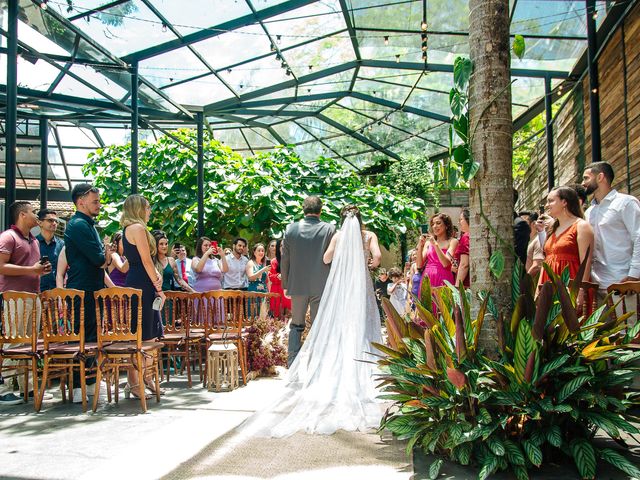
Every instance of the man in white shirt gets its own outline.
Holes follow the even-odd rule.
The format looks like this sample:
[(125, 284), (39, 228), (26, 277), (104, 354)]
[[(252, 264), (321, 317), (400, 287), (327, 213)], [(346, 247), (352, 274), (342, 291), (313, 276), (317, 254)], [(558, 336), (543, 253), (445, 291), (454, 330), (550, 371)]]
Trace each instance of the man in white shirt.
[(223, 289), (242, 290), (247, 290), (248, 285), (248, 281), (246, 273), (246, 266), (248, 262), (248, 258), (244, 254), (248, 243), (246, 239), (239, 237), (234, 240), (233, 245), (232, 252), (226, 256), (228, 267), (228, 271), (224, 273), (223, 284)]
[(595, 238), (595, 248), (592, 267), (592, 280), (599, 285), (599, 295), (605, 295), (607, 287), (614, 283), (629, 281), (636, 281), (640, 279), (640, 202), (636, 197), (618, 192), (611, 187), (614, 177), (614, 173), (610, 164), (606, 162), (597, 162), (588, 166), (585, 170), (582, 183), (588, 195), (593, 194), (593, 199), (590, 206), (585, 213), (586, 218), (593, 227)]
[(185, 246), (179, 243), (175, 243), (173, 247), (173, 254), (177, 264), (178, 272), (186, 283), (191, 286), (194, 283), (193, 274), (191, 267), (191, 259), (187, 257), (187, 251)]

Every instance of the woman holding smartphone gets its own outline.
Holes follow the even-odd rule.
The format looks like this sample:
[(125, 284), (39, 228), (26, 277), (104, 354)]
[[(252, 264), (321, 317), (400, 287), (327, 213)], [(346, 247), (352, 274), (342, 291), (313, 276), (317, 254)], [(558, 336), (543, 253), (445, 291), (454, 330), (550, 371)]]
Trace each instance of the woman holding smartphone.
[[(422, 234), (418, 242), (416, 263), (420, 266), (424, 264), (424, 270), (421, 277), (420, 286), (427, 276), (432, 287), (439, 287), (445, 285), (445, 280), (453, 284), (455, 279), (451, 269), (452, 263), (453, 255), (458, 245), (458, 240), (453, 237), (453, 225), (451, 219), (447, 214), (441, 213), (432, 216), (430, 220), (430, 233)], [(421, 293), (421, 285), (418, 293)]]
[[(162, 326), (159, 313), (166, 297), (162, 291), (162, 278), (156, 269), (152, 258), (156, 253), (156, 242), (147, 229), (147, 225), (151, 212), (150, 204), (143, 196), (135, 194), (128, 196), (123, 205), (123, 212), (120, 222), (123, 228), (122, 240), (124, 256), (129, 260), (129, 268), (125, 286), (142, 290), (142, 306), (135, 298), (132, 304), (132, 318), (137, 318), (138, 308), (142, 308), (142, 340), (152, 340), (162, 336)], [(136, 395), (137, 387), (141, 381), (138, 377), (137, 371), (132, 368), (128, 374), (128, 383), (125, 389), (125, 396)], [(147, 388), (155, 392), (155, 386), (150, 380), (144, 379)], [(153, 360), (149, 358), (144, 361), (149, 362)]]
[(222, 278), (224, 273), (228, 271), (228, 266), (226, 258), (224, 254), (224, 249), (211, 241), (208, 237), (202, 237), (198, 239), (196, 246), (196, 255), (192, 260), (192, 268), (195, 278), (195, 282), (192, 288), (197, 292), (203, 292), (222, 289)]

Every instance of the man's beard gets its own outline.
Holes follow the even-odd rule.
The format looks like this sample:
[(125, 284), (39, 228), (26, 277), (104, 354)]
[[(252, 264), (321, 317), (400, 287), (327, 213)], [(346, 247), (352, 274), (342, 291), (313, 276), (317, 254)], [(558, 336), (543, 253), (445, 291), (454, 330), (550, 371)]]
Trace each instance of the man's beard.
[(584, 185), (585, 190), (587, 195), (590, 195), (594, 193), (597, 189), (597, 183), (596, 185), (594, 181), (593, 183), (591, 183)]

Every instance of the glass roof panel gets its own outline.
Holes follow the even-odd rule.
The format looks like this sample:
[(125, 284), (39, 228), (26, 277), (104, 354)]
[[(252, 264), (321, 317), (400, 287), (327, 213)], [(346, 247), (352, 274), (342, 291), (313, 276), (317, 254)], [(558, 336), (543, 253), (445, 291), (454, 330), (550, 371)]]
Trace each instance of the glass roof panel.
[(296, 124), (297, 123), (316, 137), (321, 138), (325, 138), (338, 135), (344, 135), (344, 133), (332, 126), (326, 123), (321, 120), (314, 117), (309, 117), (303, 119), (297, 120)]
[(447, 116), (451, 116), (451, 111), (449, 101), (449, 94), (440, 93), (424, 90), (415, 89), (409, 98), (407, 105), (421, 109), (430, 112), (432, 112)]
[(117, 56), (123, 56), (155, 45), (177, 39), (170, 29), (163, 28), (162, 23), (156, 15), (143, 4), (142, 0), (130, 0), (130, 1), (91, 15), (73, 22), (77, 27), (104, 46), (111, 52)]
[(154, 0), (153, 4), (158, 10), (172, 25), (182, 35), (188, 35), (200, 30), (216, 26), (242, 16), (251, 15), (251, 10), (245, 1), (237, 1), (219, 0), (205, 4), (200, 0), (180, 0), (179, 2), (174, 0)]
[(57, 126), (56, 130), (60, 138), (60, 142), (62, 146), (68, 146), (89, 147), (98, 148), (100, 145), (92, 131), (88, 129), (74, 126)]
[[(401, 104), (404, 102), (411, 91), (411, 87), (402, 85), (394, 85), (367, 80), (357, 80), (355, 85), (354, 90), (360, 92), (365, 93), (374, 97), (395, 102)], [(394, 81), (391, 77), (389, 81)], [(418, 77), (416, 76), (414, 82)]]
[(98, 128), (97, 131), (105, 145), (119, 145), (127, 143), (130, 141), (130, 131), (120, 128)]
[(320, 36), (330, 32), (346, 28), (342, 10), (338, 0), (323, 0), (285, 13), (267, 20), (263, 22), (269, 32), (281, 49), (297, 43)]
[(283, 52), (284, 57), (293, 71), (298, 77), (309, 73), (314, 70), (324, 69), (350, 61), (355, 60), (355, 57), (350, 39), (346, 33), (342, 33), (329, 37)]
[(324, 110), (323, 114), (335, 121), (353, 130), (358, 130), (372, 122), (371, 120), (364, 116), (358, 113), (336, 105), (333, 105)]
[(307, 143), (305, 144), (296, 146), (295, 150), (298, 154), (303, 160), (313, 160), (317, 159), (320, 155), (328, 155), (329, 153), (327, 149), (321, 143), (316, 141), (316, 142)]
[(266, 87), (293, 79), (293, 77), (287, 76), (285, 70), (276, 64), (273, 57), (267, 57), (260, 60), (254, 61), (234, 69), (230, 72), (225, 72), (221, 73), (222, 77), (240, 94)]
[[(20, 41), (33, 48), (41, 53), (59, 55), (68, 55), (67, 51), (40, 33), (35, 29), (19, 20), (18, 23), (18, 36)], [(2, 23), (2, 27), (6, 32), (7, 24), (7, 16), (3, 14)]]
[(241, 130), (245, 134), (246, 139), (252, 148), (270, 148), (281, 143), (271, 136), (271, 134), (265, 129), (254, 129), (246, 128)]
[(102, 100), (108, 100), (103, 95), (76, 79), (68, 75), (65, 75), (54, 90), (54, 93), (64, 94), (82, 98)]
[(142, 75), (153, 84), (160, 87), (165, 85), (169, 86), (172, 82), (187, 79), (210, 71), (187, 46), (179, 49), (156, 56), (150, 58), (139, 63), (139, 74)]
[(304, 84), (303, 89), (311, 89), (311, 93), (315, 94), (318, 93), (323, 93), (339, 91), (347, 91), (350, 85), (353, 74), (353, 69), (351, 69), (324, 77), (318, 79)]
[(59, 13), (67, 18), (85, 14), (92, 10), (112, 2), (109, 0), (73, 0), (73, 2), (52, 2), (47, 6), (50, 8), (54, 8)]
[(361, 54), (363, 58), (381, 60), (396, 60), (396, 55), (400, 55), (400, 59), (404, 61), (421, 61), (421, 38), (419, 34), (403, 33), (372, 32), (370, 31), (358, 31), (357, 35)]
[[(412, 29), (419, 28), (422, 17), (422, 3), (413, 1), (409, 2), (393, 2), (393, 15), (386, 14), (390, 0), (352, 0), (351, 5), (353, 12), (354, 26), (357, 28), (379, 28), (402, 29)], [(382, 36), (376, 32), (375, 36)], [(369, 35), (374, 32), (370, 32), (366, 34)], [(430, 3), (436, 0), (429, 0)], [(447, 6), (446, 11), (450, 11)]]
[(539, 78), (521, 77), (513, 77), (514, 81), (512, 84), (512, 103), (519, 104), (530, 105), (538, 99), (544, 96), (544, 80)]
[(427, 52), (428, 56), (428, 62), (435, 63), (453, 64), (456, 57), (461, 55), (465, 56), (469, 56), (469, 45), (467, 36), (444, 35), (434, 34), (430, 34), (427, 38), (428, 48)]
[(350, 97), (346, 97), (336, 102), (340, 105), (352, 109), (365, 116), (375, 119), (381, 118), (394, 110), (394, 109), (367, 101)]
[(299, 126), (294, 122), (286, 122), (278, 125), (274, 125), (273, 128), (287, 143), (298, 143), (310, 141), (315, 139), (306, 131)]
[(225, 86), (214, 75), (210, 75), (204, 78), (165, 88), (163, 90), (168, 96), (178, 102), (185, 105), (198, 105), (200, 106), (232, 97), (231, 91)]
[[(215, 37), (199, 42), (193, 44), (194, 49), (203, 56), (208, 63), (214, 68), (219, 69), (245, 61), (261, 55), (271, 53), (270, 43), (263, 29), (258, 25), (250, 25), (250, 26), (227, 32)], [(275, 61), (275, 54), (271, 57), (272, 67), (280, 64)], [(246, 70), (248, 66), (242, 65), (234, 69)]]
[[(50, 85), (57, 77), (60, 72), (56, 67), (42, 60), (38, 60), (35, 64), (19, 56), (18, 61), (17, 76), (18, 86), (37, 90), (46, 91)], [(4, 54), (0, 54), (0, 84), (6, 85), (7, 75), (7, 56)]]
[(233, 149), (246, 149), (249, 147), (241, 134), (239, 128), (234, 130), (216, 130), (214, 134), (214, 138), (215, 138)]
[(115, 98), (120, 98), (126, 95), (127, 91), (119, 85), (109, 79), (102, 74), (90, 67), (81, 65), (73, 65), (69, 71), (73, 73), (84, 80), (89, 82), (91, 85), (105, 93)]
[[(427, 13), (426, 18), (429, 31), (459, 32), (468, 31), (469, 27), (469, 7), (467, 1), (457, 0), (427, 0)], [(419, 19), (413, 24), (412, 28), (419, 28), (421, 19)]]
[[(511, 25), (511, 34), (527, 34), (569, 36), (586, 36), (586, 7), (584, 1), (570, 1), (542, 2), (534, 0), (522, 0), (517, 2)], [(595, 22), (600, 23), (604, 17), (604, 1), (596, 1), (597, 8), (599, 15)]]

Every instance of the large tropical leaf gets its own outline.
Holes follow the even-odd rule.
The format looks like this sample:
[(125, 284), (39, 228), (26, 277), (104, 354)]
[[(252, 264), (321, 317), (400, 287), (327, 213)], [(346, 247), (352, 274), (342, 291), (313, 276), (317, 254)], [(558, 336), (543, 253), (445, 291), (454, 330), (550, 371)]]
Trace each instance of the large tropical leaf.
[(546, 326), (549, 312), (553, 303), (553, 285), (549, 282), (545, 282), (542, 286), (538, 297), (537, 306), (535, 314), (535, 318), (532, 331), (533, 338), (538, 341), (542, 341)]
[(535, 344), (531, 332), (531, 328), (526, 320), (522, 320), (518, 329), (514, 354), (514, 363), (515, 373), (518, 379), (521, 383), (525, 381), (525, 372), (530, 355), (535, 350)]
[(575, 377), (566, 383), (560, 390), (557, 397), (557, 404), (562, 402), (574, 393), (585, 383), (593, 378), (593, 376), (589, 374), (579, 375), (580, 376)]
[(590, 442), (581, 438), (579, 438), (572, 441), (570, 447), (574, 461), (582, 479), (594, 479), (596, 471), (596, 458), (594, 449)]
[(633, 478), (640, 478), (640, 469), (630, 461), (619, 453), (611, 449), (605, 448), (600, 451), (599, 454), (601, 458), (628, 475)]

